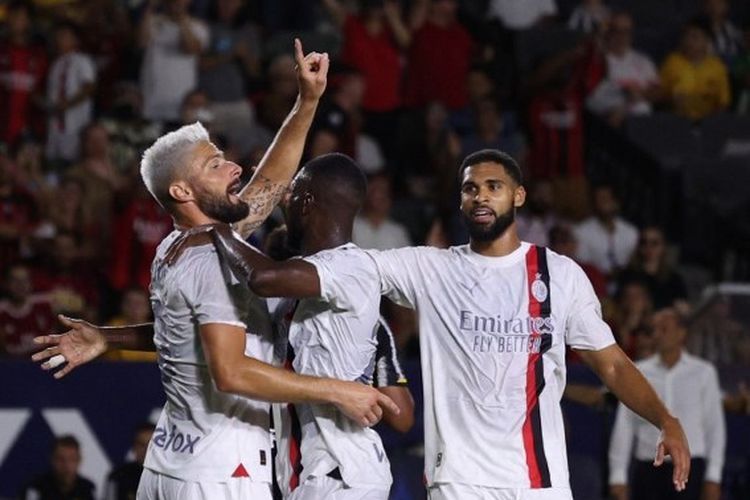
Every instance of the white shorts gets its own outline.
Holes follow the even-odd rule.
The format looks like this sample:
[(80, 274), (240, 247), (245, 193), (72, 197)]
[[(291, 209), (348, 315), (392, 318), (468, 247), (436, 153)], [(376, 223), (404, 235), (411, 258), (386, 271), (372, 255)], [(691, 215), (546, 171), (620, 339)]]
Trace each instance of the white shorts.
[(573, 500), (572, 493), (569, 488), (544, 488), (540, 489), (516, 488), (494, 488), (452, 483), (437, 483), (428, 489), (428, 500)]
[(143, 469), (136, 496), (136, 500), (213, 500), (217, 499), (226, 500), (272, 500), (271, 484), (250, 481), (249, 478), (232, 478), (225, 482), (202, 482), (186, 481), (157, 473), (148, 469)]
[(289, 500), (388, 500), (389, 490), (383, 489), (349, 488), (344, 485), (343, 481), (326, 476), (321, 477), (311, 477), (303, 481), (286, 499)]

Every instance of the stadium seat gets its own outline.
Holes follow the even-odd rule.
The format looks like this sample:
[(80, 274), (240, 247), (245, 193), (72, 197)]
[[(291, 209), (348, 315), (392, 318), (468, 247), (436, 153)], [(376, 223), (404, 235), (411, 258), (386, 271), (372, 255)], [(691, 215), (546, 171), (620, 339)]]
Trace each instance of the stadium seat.
[(667, 113), (656, 113), (652, 115), (632, 117), (625, 122), (625, 129), (626, 135), (635, 145), (654, 158), (659, 164), (668, 169), (675, 169), (680, 167), (684, 162), (700, 155), (700, 136), (693, 129), (691, 122), (681, 117)]
[(701, 122), (700, 126), (703, 156), (707, 158), (743, 158), (750, 159), (750, 117), (726, 113), (718, 113), (708, 117)]

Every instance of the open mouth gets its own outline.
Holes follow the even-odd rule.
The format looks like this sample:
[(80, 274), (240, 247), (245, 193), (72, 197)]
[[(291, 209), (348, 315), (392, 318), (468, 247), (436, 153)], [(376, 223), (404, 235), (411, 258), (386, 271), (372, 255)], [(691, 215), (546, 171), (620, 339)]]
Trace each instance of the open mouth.
[(239, 179), (228, 186), (227, 191), (228, 195), (237, 195), (240, 193), (242, 185), (241, 181)]
[(493, 221), (495, 217), (495, 213), (490, 209), (486, 207), (479, 207), (471, 210), (471, 217), (473, 221), (478, 223), (483, 224), (489, 223)]

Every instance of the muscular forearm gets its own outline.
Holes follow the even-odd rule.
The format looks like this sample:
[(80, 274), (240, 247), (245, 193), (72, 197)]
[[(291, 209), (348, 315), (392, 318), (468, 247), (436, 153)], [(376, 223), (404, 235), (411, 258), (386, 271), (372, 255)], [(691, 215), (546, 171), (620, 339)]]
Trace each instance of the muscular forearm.
[(607, 366), (600, 366), (594, 365), (594, 369), (605, 384), (618, 399), (635, 413), (660, 428), (674, 419), (657, 395), (650, 384), (624, 353)]
[(240, 362), (236, 363), (230, 368), (225, 365), (224, 372), (215, 376), (218, 389), (222, 391), (245, 396), (254, 399), (272, 402), (312, 403), (337, 403), (337, 392), (336, 387), (339, 382), (334, 380), (300, 375), (293, 372), (272, 366), (252, 358), (245, 358)]
[(235, 225), (235, 229), (243, 238), (247, 238), (253, 231), (262, 224), (283, 196), (300, 162), (304, 148), (306, 135), (312, 123), (318, 103), (318, 99), (311, 99), (298, 96), (294, 106), (259, 165), (257, 170), (248, 184), (239, 195), (250, 207), (250, 212), (247, 218)]

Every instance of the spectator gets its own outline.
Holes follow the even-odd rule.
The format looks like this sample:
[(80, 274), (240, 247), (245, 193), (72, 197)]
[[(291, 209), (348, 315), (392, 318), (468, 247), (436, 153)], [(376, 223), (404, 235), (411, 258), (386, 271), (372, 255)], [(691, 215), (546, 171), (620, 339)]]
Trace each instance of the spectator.
[[(552, 183), (548, 180), (537, 180), (528, 189), (528, 195), (526, 203), (522, 209), (518, 211), (516, 220), (519, 236), (522, 240), (541, 246), (552, 246), (549, 237), (551, 229), (561, 222), (554, 210), (554, 189)], [(559, 244), (575, 244), (575, 239), (568, 240), (569, 227), (559, 225)]]
[(270, 131), (274, 131), (279, 129), (295, 101), (297, 94), (297, 81), (294, 58), (290, 55), (285, 53), (277, 56), (271, 60), (268, 70), (268, 91), (261, 97), (259, 109), (259, 119), (262, 125)]
[(44, 261), (41, 266), (35, 267), (33, 277), (34, 289), (47, 294), (56, 313), (61, 313), (74, 317), (81, 317), (93, 321), (97, 321), (97, 308), (99, 304), (99, 296), (97, 282), (90, 262), (82, 262), (79, 258), (78, 250), (81, 242), (71, 233), (59, 232), (54, 238)]
[(24, 249), (28, 247), (28, 240), (32, 233), (37, 222), (37, 207), (33, 197), (15, 181), (15, 168), (8, 155), (7, 148), (0, 143), (0, 268), (4, 268), (19, 259), (22, 255)]
[(207, 51), (200, 56), (199, 88), (206, 94), (214, 120), (214, 132), (227, 136), (232, 144), (236, 145), (247, 139), (254, 125), (254, 111), (246, 95), (247, 79), (259, 80), (260, 76), (260, 58), (261, 44), (259, 28), (245, 21), (245, 15), (242, 10), (243, 4), (241, 0), (217, 0), (216, 5), (216, 18), (210, 25), (210, 42)]
[(478, 102), (476, 109), (476, 119), (475, 132), (469, 134), (462, 139), (462, 155), (466, 156), (471, 153), (483, 149), (497, 149), (505, 152), (516, 158), (519, 163), (524, 164), (524, 142), (519, 133), (515, 133), (511, 130), (506, 130), (504, 124), (504, 116), (496, 99), (490, 96)]
[(694, 21), (684, 26), (679, 48), (668, 56), (661, 68), (661, 81), (669, 108), (677, 114), (692, 120), (699, 120), (713, 113), (727, 109), (731, 99), (727, 69), (723, 62), (715, 56), (711, 55), (710, 31), (704, 22)]
[(619, 202), (612, 187), (608, 185), (598, 185), (593, 188), (592, 197), (594, 214), (577, 225), (576, 234), (579, 244), (577, 256), (580, 261), (592, 264), (606, 275), (610, 276), (615, 274), (629, 263), (638, 242), (638, 232), (634, 226), (619, 216)]
[(705, 15), (709, 25), (714, 54), (720, 57), (726, 64), (730, 66), (742, 51), (743, 45), (743, 34), (738, 28), (729, 18), (729, 4), (727, 0), (705, 0), (704, 5)]
[(606, 50), (607, 72), (606, 78), (597, 86), (587, 100), (587, 105), (593, 112), (605, 116), (613, 126), (619, 126), (625, 117), (632, 115), (641, 115), (651, 113), (652, 103), (656, 101), (660, 92), (659, 77), (656, 67), (649, 57), (633, 49), (632, 44), (633, 20), (628, 13), (616, 13), (612, 18), (606, 32)]
[(309, 146), (309, 156), (314, 157), (336, 151), (355, 157), (358, 131), (356, 127), (357, 120), (356, 115), (360, 113), (364, 89), (364, 79), (360, 73), (349, 68), (340, 68), (330, 77), (331, 81), (330, 99), (323, 104), (317, 114), (310, 137)]
[(177, 119), (180, 105), (186, 94), (195, 88), (198, 82), (198, 57), (209, 44), (209, 32), (205, 25), (200, 21), (190, 16), (188, 10), (189, 0), (164, 0), (164, 13), (155, 12), (156, 0), (148, 0), (139, 28), (139, 42), (145, 52), (141, 72), (141, 86), (144, 98), (144, 114), (147, 119), (163, 121)]
[(8, 3), (6, 9), (7, 36), (0, 41), (0, 140), (10, 145), (15, 145), (22, 133), (31, 131), (34, 125), (39, 125), (32, 122), (32, 112), (35, 101), (41, 102), (42, 86), (47, 70), (47, 60), (44, 47), (33, 43), (31, 39), (31, 21), (32, 17), (31, 4), (25, 1), (14, 0)]
[(470, 68), (473, 49), (473, 42), (470, 35), (457, 19), (457, 0), (421, 0), (413, 7), (414, 11), (411, 23), (413, 35), (408, 57), (408, 70), (406, 75), (404, 101), (407, 106), (414, 107), (424, 106), (433, 101), (440, 102), (452, 111), (463, 107), (467, 104), (466, 77)]
[(618, 343), (627, 354), (633, 358), (637, 350), (637, 342), (636, 333), (648, 327), (654, 310), (653, 301), (646, 283), (632, 279), (617, 292), (614, 311), (608, 319)]
[(401, 50), (407, 48), (411, 42), (411, 33), (403, 18), (398, 0), (363, 0), (359, 2), (360, 12), (356, 14), (349, 13), (340, 0), (324, 0), (323, 4), (343, 33), (342, 62), (360, 72), (364, 79), (364, 91), (362, 106), (365, 113), (365, 123), (366, 131), (376, 138), (390, 158), (394, 155), (395, 137), (398, 122), (396, 112), (400, 104), (400, 92), (402, 73)]
[[(547, 244), (551, 250), (575, 260), (576, 256), (578, 243), (574, 232), (569, 225), (558, 221), (555, 225), (550, 228), (548, 233)], [(589, 279), (591, 283), (595, 293), (600, 300), (606, 298), (607, 294), (607, 282), (605, 276), (595, 267), (586, 263), (578, 263)]]
[(78, 440), (71, 435), (66, 435), (55, 438), (52, 450), (50, 471), (33, 479), (20, 497), (24, 500), (92, 500), (96, 498), (94, 484), (88, 479), (79, 475), (79, 469), (81, 462), (80, 446)]
[(110, 284), (116, 290), (122, 290), (130, 286), (136, 286), (147, 290), (151, 279), (151, 266), (157, 247), (162, 240), (173, 228), (172, 220), (149, 194), (143, 183), (138, 183), (129, 202), (125, 207), (116, 217), (114, 221), (112, 246), (119, 250), (112, 255), (110, 273)]
[(620, 283), (626, 283), (630, 280), (639, 280), (645, 283), (653, 300), (654, 308), (658, 310), (663, 308), (677, 306), (687, 307), (687, 290), (683, 279), (676, 271), (670, 260), (665, 236), (661, 228), (650, 226), (641, 230), (637, 248), (629, 265), (620, 278)]
[(575, 8), (568, 19), (567, 25), (568, 29), (581, 32), (587, 34), (592, 34), (604, 30), (606, 25), (610, 19), (610, 9), (604, 4), (603, 0), (582, 0)]
[[(136, 286), (132, 286), (122, 291), (118, 313), (111, 319), (107, 322), (107, 326), (139, 325), (152, 322), (153, 320), (149, 296), (146, 290), (149, 289)], [(115, 361), (144, 362), (157, 362), (157, 356), (155, 352), (116, 349), (108, 352), (104, 355), (106, 360)]]
[(139, 165), (141, 153), (163, 133), (162, 123), (145, 120), (142, 115), (143, 99), (139, 86), (132, 82), (121, 82), (116, 86), (114, 98), (110, 112), (102, 118), (101, 123), (107, 131), (110, 141), (111, 159), (121, 174), (132, 170)]
[(390, 178), (383, 173), (369, 177), (368, 181), (367, 194), (363, 206), (361, 214), (355, 219), (352, 237), (353, 242), (362, 248), (384, 250), (409, 246), (411, 243), (406, 229), (400, 224), (391, 219), (390, 212), (392, 205), (392, 190)]
[(518, 31), (528, 29), (548, 21), (557, 14), (557, 8), (555, 0), (526, 0), (522, 1), (514, 0), (490, 0), (488, 7), (488, 17), (500, 20), (507, 29)]
[(468, 102), (464, 108), (452, 112), (450, 118), (450, 125), (455, 132), (462, 137), (467, 135), (475, 130), (477, 120), (476, 118), (477, 110), (482, 102), (486, 99), (496, 96), (497, 84), (492, 75), (489, 67), (481, 65), (474, 65), (470, 69), (467, 75), (466, 84)]
[(47, 101), (49, 117), (46, 153), (48, 159), (68, 164), (78, 157), (80, 131), (93, 119), (93, 97), (96, 81), (96, 70), (92, 59), (79, 51), (80, 39), (77, 28), (70, 23), (59, 24), (55, 31), (55, 44), (57, 55), (50, 69), (47, 90)]
[(627, 471), (632, 447), (635, 440), (635, 462), (633, 480), (630, 486), (632, 497), (639, 500), (666, 500), (673, 499), (696, 500), (719, 500), (721, 493), (720, 486), (724, 459), (725, 439), (725, 426), (721, 395), (716, 369), (709, 363), (686, 353), (683, 347), (687, 332), (684, 320), (674, 309), (665, 309), (655, 314), (653, 322), (657, 354), (636, 364), (665, 403), (670, 412), (680, 419), (686, 433), (692, 457), (689, 478), (686, 489), (681, 492), (675, 491), (672, 479), (673, 469), (670, 461), (657, 468), (653, 466), (653, 446), (659, 439), (659, 430), (620, 404), (613, 430), (609, 455), (611, 496), (616, 500), (626, 500), (627, 496)]
[(109, 136), (105, 127), (101, 123), (95, 122), (86, 127), (82, 132), (82, 153), (80, 163), (69, 170), (68, 176), (79, 181), (84, 187), (84, 193), (83, 202), (85, 209), (93, 218), (92, 222), (100, 232), (99, 239), (101, 249), (105, 249), (110, 242), (112, 217), (116, 196), (126, 188), (125, 180), (111, 160)]
[(156, 427), (150, 423), (143, 423), (136, 430), (131, 450), (134, 459), (114, 469), (109, 475), (104, 496), (104, 500), (130, 500), (135, 499), (142, 471), (148, 445)]
[(41, 294), (34, 294), (29, 269), (21, 264), (14, 264), (5, 268), (4, 277), (5, 292), (6, 298), (0, 301), (0, 352), (7, 356), (25, 359), (37, 349), (33, 342), (33, 338), (39, 335), (48, 334), (56, 324), (56, 320), (47, 297)]

